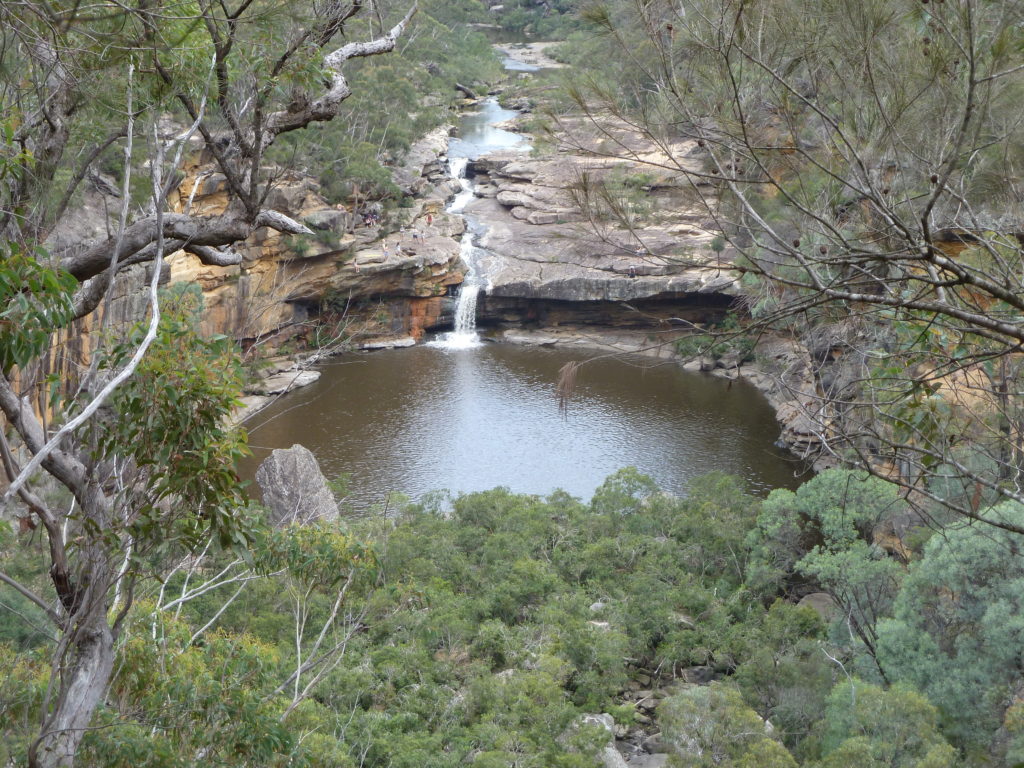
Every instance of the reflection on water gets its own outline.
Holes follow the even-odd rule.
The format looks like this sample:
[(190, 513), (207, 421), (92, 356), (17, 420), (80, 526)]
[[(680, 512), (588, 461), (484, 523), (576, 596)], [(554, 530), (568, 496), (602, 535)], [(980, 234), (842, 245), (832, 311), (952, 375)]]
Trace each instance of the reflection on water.
[(528, 149), (528, 143), (524, 137), (517, 133), (499, 128), (494, 125), (510, 120), (519, 114), (515, 111), (502, 108), (493, 97), (480, 102), (479, 107), (461, 113), (459, 121), (459, 135), (449, 140), (448, 157), (463, 157), (475, 159), (487, 153), (507, 149)]
[(532, 73), (541, 70), (539, 66), (521, 61), (506, 53), (502, 60), (503, 68), (508, 71), (519, 72), (528, 72)]
[(794, 462), (772, 445), (779, 431), (769, 407), (751, 386), (680, 372), (675, 366), (644, 367), (619, 360), (592, 361), (581, 370), (577, 395), (565, 416), (560, 415), (554, 391), (558, 370), (566, 361), (586, 356), (562, 351), (489, 344), (479, 348), (454, 351), (420, 347), (345, 357), (324, 369), (320, 381), (282, 399), (247, 425), (255, 455), (241, 470), (249, 478), (270, 449), (300, 443), (313, 450), (328, 477), (351, 473), (351, 503), (364, 509), (396, 491), (416, 497), (436, 488), (465, 493), (504, 485), (517, 492), (545, 494), (559, 488), (587, 499), (607, 475), (629, 464), (654, 477), (667, 491), (682, 493), (689, 478), (717, 470), (739, 474), (757, 491), (794, 484)]

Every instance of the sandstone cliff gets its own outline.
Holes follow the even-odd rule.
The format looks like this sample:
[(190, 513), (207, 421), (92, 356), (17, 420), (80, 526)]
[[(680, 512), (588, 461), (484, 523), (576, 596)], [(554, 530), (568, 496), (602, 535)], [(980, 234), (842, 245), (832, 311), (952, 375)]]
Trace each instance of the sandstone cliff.
[[(205, 299), (203, 331), (231, 335), (246, 345), (266, 342), (272, 347), (295, 335), (308, 335), (322, 313), (355, 317), (369, 301), (379, 306), (360, 320), (378, 319), (374, 332), (422, 334), (423, 328), (441, 322), (448, 287), (462, 282), (457, 236), (462, 232), (462, 219), (443, 212), (444, 201), (453, 191), (447, 172), (438, 159), (447, 145), (448, 127), (436, 129), (414, 145), (403, 165), (394, 170), (395, 180), (405, 192), (416, 195), (410, 208), (398, 208), (369, 227), (364, 225), (363, 213), (382, 211), (379, 204), (332, 203), (323, 197), (313, 178), (297, 172), (279, 172), (266, 205), (303, 222), (315, 233), (311, 236), (284, 236), (267, 229), (258, 230), (237, 248), (243, 255), (242, 265), (224, 268), (201, 265), (196, 257), (181, 252), (170, 257), (172, 281), (190, 281), (201, 285)], [(186, 178), (179, 188), (175, 208), (200, 213), (220, 213), (230, 202), (225, 180), (199, 158), (185, 170)]]

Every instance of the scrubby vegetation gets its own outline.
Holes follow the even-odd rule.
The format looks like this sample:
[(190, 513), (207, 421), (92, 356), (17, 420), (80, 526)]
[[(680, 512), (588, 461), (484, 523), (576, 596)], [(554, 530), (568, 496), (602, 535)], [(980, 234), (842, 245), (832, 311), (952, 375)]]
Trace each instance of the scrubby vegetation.
[(330, 201), (383, 199), (398, 205), (401, 197), (388, 168), (401, 160), (413, 142), (431, 129), (451, 120), (460, 95), (455, 88), (455, 82), (477, 88), (497, 79), (501, 71), (498, 60), (485, 34), (469, 25), (487, 20), (485, 9), (477, 2), (423, 1), (414, 34), (400, 50), (383, 59), (368, 58), (356, 63), (349, 75), (353, 94), (345, 103), (340, 119), (314, 126), (309, 130), (291, 135), (274, 147), (274, 158), (287, 165), (297, 165), (318, 178), (324, 194)]
[[(972, 526), (953, 527), (907, 553), (908, 564), (872, 543), (878, 522), (901, 511), (895, 487), (860, 473), (830, 469), (793, 492), (780, 490), (759, 501), (727, 475), (695, 480), (686, 499), (670, 498), (632, 469), (608, 478), (588, 504), (560, 493), (541, 499), (497, 489), (448, 501), (443, 497), (333, 524), (266, 530), (256, 536), (250, 580), (201, 591), (232, 558), (226, 553), (197, 569), (184, 562), (152, 595), (140, 596), (119, 646), (111, 690), (82, 746), (83, 763), (93, 766), (184, 766), (199, 761), (236, 765), (485, 766), (591, 766), (610, 735), (599, 727), (579, 728), (583, 713), (610, 712), (623, 731), (659, 732), (676, 765), (795, 766), (1012, 764), (1021, 747), (1018, 704), (1011, 704), (1024, 620), (1011, 538)], [(6, 757), (19, 763), (47, 684), (48, 638), (8, 619), (0, 659)], [(35, 541), (6, 535), (3, 546), (26, 580), (39, 580)], [(816, 591), (828, 594), (830, 608), (797, 606), (799, 596)], [(30, 617), (34, 607), (16, 598), (8, 607)], [(996, 514), (1021, 519), (1020, 509), (1005, 507)], [(655, 696), (654, 718), (641, 701)]]

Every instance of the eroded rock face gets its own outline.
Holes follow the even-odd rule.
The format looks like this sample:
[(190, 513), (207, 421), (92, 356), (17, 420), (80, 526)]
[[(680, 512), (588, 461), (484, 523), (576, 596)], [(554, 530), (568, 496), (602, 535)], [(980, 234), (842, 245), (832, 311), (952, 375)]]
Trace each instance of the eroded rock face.
[[(315, 180), (300, 173), (281, 173), (265, 205), (306, 224), (314, 235), (289, 237), (263, 227), (236, 248), (244, 255), (242, 265), (221, 268), (203, 265), (192, 255), (177, 252), (170, 259), (172, 281), (196, 282), (204, 292), (203, 332), (230, 335), (242, 341), (262, 340), (284, 330), (300, 328), (325, 309), (341, 313), (368, 299), (419, 298), (442, 297), (463, 279), (458, 236), (463, 232), (463, 220), (443, 212), (444, 201), (456, 190), (439, 158), (447, 148), (447, 126), (430, 133), (412, 147), (404, 163), (394, 171), (396, 182), (408, 192), (420, 195), (411, 208), (401, 210), (398, 223), (403, 231), (386, 234), (379, 226), (364, 226), (361, 212), (325, 201)], [(230, 203), (225, 179), (198, 161), (185, 169), (186, 178), (178, 190), (174, 208), (202, 215), (221, 214)], [(422, 328), (398, 328), (403, 333), (422, 333)]]
[(779, 442), (797, 455), (808, 459), (820, 456), (823, 436), (829, 432), (833, 418), (828, 401), (821, 396), (815, 374), (815, 367), (808, 349), (794, 339), (766, 338), (756, 349), (760, 365), (758, 369), (746, 372), (745, 376), (766, 395), (774, 408), (782, 429)]
[(292, 523), (308, 523), (320, 520), (332, 521), (338, 518), (338, 507), (315, 458), (311, 452), (302, 445), (297, 444), (287, 449), (275, 449), (268, 458), (261, 463), (256, 473), (256, 480), (262, 492), (264, 504), (271, 511), (271, 520), (274, 525), (286, 525)]

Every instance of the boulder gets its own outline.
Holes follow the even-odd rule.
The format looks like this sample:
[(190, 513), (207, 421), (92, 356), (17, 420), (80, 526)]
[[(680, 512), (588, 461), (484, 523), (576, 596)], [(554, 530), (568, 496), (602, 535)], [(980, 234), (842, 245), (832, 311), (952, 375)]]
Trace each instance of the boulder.
[(719, 368), (728, 369), (726, 370), (738, 368), (740, 364), (740, 355), (738, 351), (730, 350), (724, 354), (716, 361), (715, 366)]
[(647, 736), (643, 741), (641, 745), (646, 752), (654, 754), (666, 752), (668, 748), (662, 740), (661, 733), (660, 731)]
[(288, 449), (275, 449), (267, 459), (257, 468), (256, 480), (262, 492), (264, 505), (270, 510), (272, 522), (276, 525), (283, 525), (295, 522), (308, 523), (321, 519), (334, 520), (338, 518), (338, 507), (315, 458), (311, 452), (302, 445), (297, 444)]
[(536, 178), (539, 172), (536, 165), (528, 162), (513, 161), (504, 165), (501, 169), (501, 175), (507, 178), (531, 182)]
[(810, 607), (827, 623), (832, 621), (840, 611), (839, 607), (836, 603), (832, 596), (824, 592), (815, 592), (806, 595), (797, 603), (798, 607)]
[(549, 211), (533, 211), (527, 215), (526, 220), (529, 223), (535, 225), (545, 225), (558, 223), (559, 215), (557, 212)]
[(387, 339), (377, 339), (360, 344), (359, 348), (363, 350), (371, 351), (375, 350), (401, 348), (410, 347), (416, 345), (416, 339), (410, 336), (404, 336), (399, 338)]
[(627, 761), (628, 768), (666, 768), (669, 756), (667, 753), (656, 753), (654, 754), (639, 754)]
[(496, 194), (497, 203), (509, 208), (522, 207), (536, 210), (539, 206), (538, 202), (530, 195), (524, 192), (515, 190), (503, 189)]
[(614, 745), (615, 731), (615, 725), (613, 717), (609, 714), (586, 714), (581, 717), (581, 725), (598, 725), (608, 731), (608, 743), (599, 755), (604, 768), (628, 768), (626, 761)]
[(346, 211), (329, 208), (315, 211), (304, 216), (304, 223), (314, 230), (342, 232), (348, 222), (348, 215)]
[(682, 680), (686, 683), (693, 684), (706, 684), (711, 682), (715, 677), (714, 669), (709, 665), (691, 667), (684, 670), (681, 675)]
[(318, 380), (321, 375), (319, 371), (306, 370), (306, 371), (289, 370), (273, 374), (255, 384), (252, 388), (252, 394), (270, 395), (283, 393), (312, 383)]
[(204, 174), (197, 182), (199, 187), (195, 191), (200, 196), (210, 196), (218, 193), (226, 183), (226, 176), (219, 173)]

